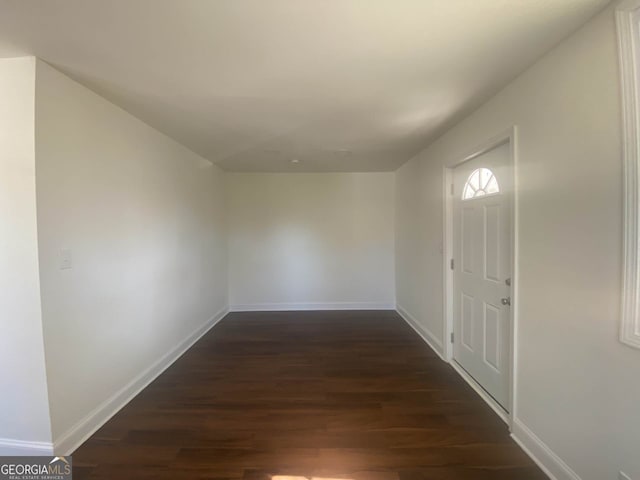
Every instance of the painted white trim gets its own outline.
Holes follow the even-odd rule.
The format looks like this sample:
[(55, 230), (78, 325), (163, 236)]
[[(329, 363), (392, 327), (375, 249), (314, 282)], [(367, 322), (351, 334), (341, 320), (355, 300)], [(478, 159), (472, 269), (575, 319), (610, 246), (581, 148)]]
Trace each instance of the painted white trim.
[(616, 8), (617, 11), (622, 12), (631, 12), (640, 8), (640, 0), (620, 0)]
[(522, 422), (516, 418), (513, 422), (511, 435), (514, 440), (532, 459), (551, 480), (582, 480), (574, 471)]
[(407, 324), (413, 328), (416, 332), (428, 345), (442, 360), (448, 363), (443, 354), (443, 350), (441, 341), (429, 331), (423, 328), (415, 318), (402, 307), (398, 305), (396, 308), (397, 313), (404, 319)]
[(502, 420), (508, 425), (510, 424), (510, 418), (508, 413), (472, 378), (455, 360), (449, 362), (452, 367), (466, 382), (489, 406), (499, 417)]
[(229, 310), (225, 307), (159, 359), (118, 391), (88, 414), (58, 438), (54, 440), (53, 450), (56, 455), (70, 455), (88, 438), (94, 433), (171, 365), (180, 357), (227, 314)]
[(0, 456), (53, 456), (53, 444), (46, 442), (33, 442), (9, 439), (5, 438), (0, 438)]
[(519, 177), (518, 173), (519, 165), (519, 144), (518, 127), (514, 125), (511, 130), (509, 139), (511, 152), (512, 166), (512, 186), (513, 190), (512, 203), (512, 263), (512, 285), (511, 294), (512, 300), (511, 317), (510, 340), (510, 373), (511, 377), (509, 395), (510, 402), (509, 407), (510, 411), (509, 422), (510, 432), (513, 428), (513, 422), (518, 416), (517, 390), (518, 382), (518, 356), (519, 350), (518, 345), (519, 313), (519, 280), (520, 276), (519, 257), (520, 259), (519, 248), (520, 243), (519, 239), (520, 223)]
[(640, 45), (640, 28), (638, 24), (640, 17), (640, 0), (627, 0), (620, 3), (616, 10), (622, 98), (623, 126), (623, 156), (624, 170), (623, 195), (624, 201), (623, 268), (623, 281), (620, 338), (621, 342), (640, 349), (640, 232), (640, 208), (638, 204), (640, 197), (640, 108), (638, 86), (640, 75), (640, 66), (638, 62), (638, 49)]
[(232, 312), (275, 311), (296, 311), (349, 310), (395, 310), (395, 303), (357, 302), (328, 302), (326, 303), (276, 303), (242, 304), (231, 305), (228, 310)]
[(453, 357), (453, 344), (450, 340), (453, 329), (453, 271), (451, 270), (450, 263), (454, 257), (453, 253), (453, 198), (454, 194), (451, 189), (454, 182), (453, 173), (453, 169), (444, 165), (443, 170), (444, 191), (443, 212), (443, 310), (444, 315), (443, 324), (443, 333), (444, 353), (445, 361), (450, 362)]
[[(514, 125), (470, 150), (468, 155), (463, 156), (461, 160), (445, 165), (443, 172), (444, 184), (444, 199), (443, 212), (444, 218), (443, 243), (444, 247), (443, 302), (443, 327), (445, 343), (445, 360), (453, 365), (453, 345), (448, 340), (454, 330), (453, 307), (453, 272), (449, 267), (448, 262), (454, 257), (453, 240), (453, 198), (447, 186), (453, 182), (453, 169), (458, 166), (506, 143), (510, 144), (511, 164), (513, 179), (512, 214), (512, 287), (511, 291), (512, 305), (510, 312), (511, 327), (510, 332), (510, 356), (509, 363), (510, 373), (509, 400), (507, 422), (511, 430), (513, 421), (517, 416), (517, 369), (518, 347), (517, 337), (518, 325), (518, 285), (519, 271), (518, 260), (519, 256), (518, 243), (519, 209), (517, 172), (518, 166), (518, 127)], [(487, 402), (495, 410), (496, 403), (491, 397), (487, 395), (491, 402)], [(455, 369), (460, 373), (460, 369)]]

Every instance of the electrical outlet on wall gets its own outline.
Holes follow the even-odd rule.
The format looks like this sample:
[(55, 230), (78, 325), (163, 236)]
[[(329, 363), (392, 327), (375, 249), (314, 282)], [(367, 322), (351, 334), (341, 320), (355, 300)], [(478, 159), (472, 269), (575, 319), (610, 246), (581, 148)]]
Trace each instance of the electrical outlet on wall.
[(628, 475), (621, 471), (619, 473), (619, 480), (632, 480)]
[(62, 270), (67, 269), (71, 269), (72, 267), (72, 254), (71, 250), (67, 249), (62, 249), (60, 252), (60, 257), (59, 268)]

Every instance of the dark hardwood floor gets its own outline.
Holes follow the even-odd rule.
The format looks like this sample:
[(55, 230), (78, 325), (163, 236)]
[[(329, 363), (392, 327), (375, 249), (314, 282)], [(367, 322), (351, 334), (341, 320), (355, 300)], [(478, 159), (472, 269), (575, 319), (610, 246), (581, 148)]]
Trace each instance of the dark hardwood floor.
[(530, 480), (547, 478), (510, 438), (506, 427), (461, 378), (432, 351), (395, 312), (342, 312), (231, 313), (74, 453), (74, 479), (146, 480), (219, 479), (268, 479), (275, 475), (368, 480), (485, 480)]

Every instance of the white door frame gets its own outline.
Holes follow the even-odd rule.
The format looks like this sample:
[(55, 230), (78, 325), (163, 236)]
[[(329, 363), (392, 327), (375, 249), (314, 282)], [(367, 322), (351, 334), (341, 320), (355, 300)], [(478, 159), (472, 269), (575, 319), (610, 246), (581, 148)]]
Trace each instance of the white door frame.
[[(518, 281), (518, 209), (517, 156), (517, 127), (513, 126), (508, 129), (487, 140), (475, 148), (466, 156), (443, 167), (443, 191), (445, 198), (443, 204), (444, 236), (443, 240), (444, 252), (443, 258), (444, 306), (444, 358), (471, 386), (512, 430), (514, 417), (516, 418), (517, 355)], [(456, 167), (481, 155), (505, 143), (510, 144), (510, 164), (513, 177), (513, 187), (511, 215), (512, 269), (512, 288), (511, 293), (512, 303), (509, 316), (510, 320), (509, 392), (508, 413), (469, 375), (456, 363), (453, 357), (453, 345), (451, 340), (454, 329), (453, 308), (453, 272), (449, 264), (454, 257), (453, 236), (453, 198), (450, 187), (453, 182), (453, 171)]]

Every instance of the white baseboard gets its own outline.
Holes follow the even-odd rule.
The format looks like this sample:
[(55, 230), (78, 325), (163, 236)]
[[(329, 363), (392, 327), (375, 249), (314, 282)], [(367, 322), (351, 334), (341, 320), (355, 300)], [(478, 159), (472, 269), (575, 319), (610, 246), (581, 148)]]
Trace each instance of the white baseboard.
[(391, 303), (359, 302), (323, 302), (319, 303), (273, 303), (251, 304), (238, 304), (230, 306), (229, 311), (234, 312), (271, 311), (303, 311), (342, 310), (395, 310), (395, 304)]
[(582, 480), (574, 471), (522, 422), (517, 418), (513, 420), (512, 433), (511, 435), (514, 440), (532, 459), (551, 480)]
[(443, 349), (442, 342), (432, 334), (421, 326), (418, 321), (401, 306), (397, 305), (396, 310), (408, 325), (412, 327), (442, 360), (448, 363), (443, 354)]
[(45, 442), (32, 442), (16, 440), (4, 438), (0, 438), (0, 456), (53, 456), (53, 444)]
[(88, 414), (58, 438), (54, 440), (53, 452), (57, 455), (70, 455), (88, 438), (154, 380), (183, 354), (227, 314), (229, 310), (225, 307), (192, 333), (135, 378)]

